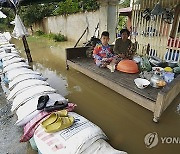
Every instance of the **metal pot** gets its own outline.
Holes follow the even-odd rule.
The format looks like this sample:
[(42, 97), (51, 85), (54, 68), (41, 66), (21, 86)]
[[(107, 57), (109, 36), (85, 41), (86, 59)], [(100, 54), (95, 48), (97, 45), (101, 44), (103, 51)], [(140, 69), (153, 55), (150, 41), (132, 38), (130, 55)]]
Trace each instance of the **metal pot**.
[(169, 61), (168, 64), (169, 67), (173, 68), (177, 66), (177, 62), (173, 61)]
[(153, 56), (151, 56), (149, 60), (149, 62), (150, 62), (152, 66), (161, 66), (159, 65), (163, 62), (157, 57)]
[(151, 77), (150, 82), (150, 84), (152, 87), (159, 88), (158, 82), (159, 83), (162, 79), (160, 78), (162, 77), (156, 74), (155, 74)]

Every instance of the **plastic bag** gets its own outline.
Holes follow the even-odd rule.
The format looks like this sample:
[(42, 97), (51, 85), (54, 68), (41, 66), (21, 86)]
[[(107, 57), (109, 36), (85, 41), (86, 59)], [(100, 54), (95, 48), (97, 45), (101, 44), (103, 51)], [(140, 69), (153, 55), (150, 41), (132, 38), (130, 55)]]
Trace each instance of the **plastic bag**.
[(147, 72), (151, 71), (152, 68), (150, 63), (146, 57), (142, 57), (142, 59), (140, 63), (140, 68), (141, 72), (145, 71), (149, 71)]

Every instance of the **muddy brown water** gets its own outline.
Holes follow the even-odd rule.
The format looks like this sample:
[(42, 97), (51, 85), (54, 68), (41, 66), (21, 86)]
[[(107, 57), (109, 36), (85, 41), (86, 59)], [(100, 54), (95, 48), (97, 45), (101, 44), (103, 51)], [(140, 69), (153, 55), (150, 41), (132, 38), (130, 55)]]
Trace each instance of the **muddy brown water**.
[[(153, 116), (152, 112), (149, 111), (131, 101), (81, 73), (71, 68), (67, 72), (65, 65), (65, 47), (72, 47), (76, 43), (71, 42), (55, 43), (43, 38), (29, 37), (28, 40), (29, 45), (33, 59), (33, 68), (43, 74), (43, 76), (48, 78), (48, 82), (61, 94), (70, 101), (77, 104), (76, 112), (82, 115), (100, 127), (105, 132), (109, 139), (109, 143), (116, 149), (126, 151), (130, 154), (167, 154), (171, 153), (176, 154), (180, 154), (180, 95), (178, 95), (171, 105), (166, 110), (162, 115), (159, 123), (157, 124), (152, 121)], [(147, 134), (155, 131), (158, 135), (158, 143), (155, 147), (147, 148), (144, 142), (144, 139)], [(14, 42), (22, 53), (25, 57), (23, 45), (21, 41), (14, 41)], [(151, 141), (155, 144), (156, 142), (152, 139)]]

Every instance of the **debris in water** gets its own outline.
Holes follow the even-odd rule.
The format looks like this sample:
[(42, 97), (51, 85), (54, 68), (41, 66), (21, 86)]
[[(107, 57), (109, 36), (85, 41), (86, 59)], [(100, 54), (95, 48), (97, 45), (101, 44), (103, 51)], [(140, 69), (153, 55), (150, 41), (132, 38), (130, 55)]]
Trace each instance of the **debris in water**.
[(177, 109), (178, 114), (180, 114), (180, 104), (178, 104)]

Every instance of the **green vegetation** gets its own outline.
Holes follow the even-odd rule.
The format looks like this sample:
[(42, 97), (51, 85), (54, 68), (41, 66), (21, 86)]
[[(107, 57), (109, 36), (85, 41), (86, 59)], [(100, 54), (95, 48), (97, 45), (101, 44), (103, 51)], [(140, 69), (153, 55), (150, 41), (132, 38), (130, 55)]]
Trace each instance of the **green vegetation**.
[(120, 2), (120, 7), (123, 8), (129, 7), (130, 5), (130, 0), (124, 0), (121, 4)]
[(54, 34), (50, 33), (49, 35), (48, 33), (48, 37), (51, 39), (52, 39), (57, 42), (67, 41), (67, 38), (63, 35), (59, 33), (60, 34)]
[[(66, 15), (75, 13), (80, 12), (90, 11), (97, 10), (99, 7), (99, 5), (96, 0), (63, 0), (59, 2), (46, 3), (42, 4), (39, 4), (35, 3), (25, 6), (21, 6), (19, 11), (18, 11), (24, 24), (28, 27), (32, 26), (32, 24), (41, 20), (45, 17), (61, 15)], [(12, 10), (9, 8), (3, 8), (1, 11), (8, 16), (7, 17), (6, 19), (0, 19), (0, 31), (10, 31), (15, 27), (9, 23), (14, 20), (15, 17)], [(66, 40), (66, 39), (63, 35), (59, 34), (55, 35), (51, 34), (52, 35), (51, 38), (52, 38), (56, 41)]]
[(43, 19), (44, 17), (53, 15), (52, 12), (55, 8), (55, 7), (52, 2), (51, 4), (37, 4), (26, 6), (21, 7), (20, 11), (19, 13), (23, 21), (26, 26), (30, 26), (34, 23)]
[(59, 15), (65, 15), (74, 13), (87, 11), (91, 11), (99, 9), (99, 6), (97, 2), (95, 1), (97, 0), (80, 0), (82, 1), (78, 0), (66, 0), (63, 2), (59, 2), (57, 7), (55, 11), (54, 10), (54, 14)]
[(12, 11), (8, 8), (2, 8), (1, 11), (8, 17), (4, 19), (3, 18), (1, 19), (0, 17), (0, 31), (3, 32), (8, 31), (12, 31), (12, 30), (14, 26), (9, 23), (14, 20), (14, 16)]
[(35, 32), (35, 35), (40, 36), (45, 35), (45, 33), (43, 31), (39, 30)]
[[(127, 17), (123, 16), (121, 16), (119, 17), (118, 26), (118, 30), (120, 30), (124, 28), (125, 28), (127, 20)], [(120, 2), (119, 8), (125, 8), (130, 6), (130, 0), (124, 0), (121, 4)]]
[(51, 3), (39, 4), (35, 4), (26, 6), (22, 6), (20, 11), (20, 15), (24, 22), (26, 26), (30, 26), (34, 23), (41, 20), (45, 17), (61, 15), (66, 15), (75, 13), (80, 12), (97, 10), (99, 7), (99, 5), (96, 0), (63, 0), (65, 1)]
[(56, 42), (60, 42), (67, 41), (67, 38), (63, 35), (59, 33), (60, 34), (55, 34), (51, 33), (49, 34), (45, 34), (43, 31), (39, 30), (35, 32), (36, 37), (37, 36), (41, 36), (46, 37), (55, 41)]

